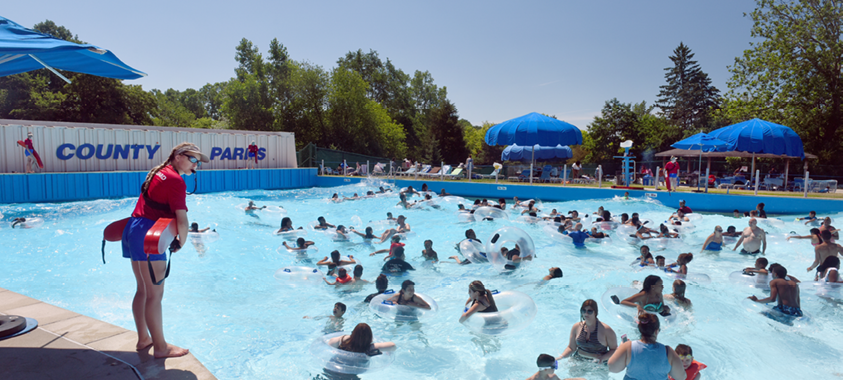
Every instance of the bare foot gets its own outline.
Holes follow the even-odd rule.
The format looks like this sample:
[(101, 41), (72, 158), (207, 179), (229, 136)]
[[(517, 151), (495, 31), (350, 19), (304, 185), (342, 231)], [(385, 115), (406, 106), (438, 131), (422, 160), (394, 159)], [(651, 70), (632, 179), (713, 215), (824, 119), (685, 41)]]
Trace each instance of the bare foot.
[(155, 359), (156, 358), (180, 357), (189, 353), (188, 349), (181, 348), (170, 344), (168, 344), (165, 351), (160, 353), (156, 350), (154, 354)]
[(147, 337), (146, 339), (139, 340), (137, 344), (136, 345), (136, 350), (139, 351), (144, 351), (151, 347), (153, 344), (151, 337)]

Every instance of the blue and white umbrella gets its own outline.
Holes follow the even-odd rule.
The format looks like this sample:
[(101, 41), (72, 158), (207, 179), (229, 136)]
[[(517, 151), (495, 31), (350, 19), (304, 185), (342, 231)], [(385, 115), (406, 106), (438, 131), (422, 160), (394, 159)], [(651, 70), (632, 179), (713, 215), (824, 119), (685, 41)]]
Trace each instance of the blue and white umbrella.
[[(722, 140), (715, 138), (708, 134), (704, 133), (699, 133), (670, 145), (673, 147), (678, 149), (693, 150), (700, 150), (699, 165), (698, 171), (702, 174), (701, 169), (701, 160), (702, 152), (721, 152), (726, 151), (728, 147), (728, 143)], [(706, 192), (708, 187), (707, 185), (708, 180), (706, 177)], [(698, 181), (698, 191), (700, 187), (699, 180)]]

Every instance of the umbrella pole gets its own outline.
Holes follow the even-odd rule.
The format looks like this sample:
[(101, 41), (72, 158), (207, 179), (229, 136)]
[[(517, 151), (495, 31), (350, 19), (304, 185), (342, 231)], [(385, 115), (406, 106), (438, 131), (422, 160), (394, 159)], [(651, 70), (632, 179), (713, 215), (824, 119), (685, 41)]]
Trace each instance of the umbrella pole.
[(47, 69), (56, 75), (69, 84), (71, 83), (71, 81), (56, 70), (46, 64), (38, 58), (32, 54), (28, 54), (30, 57), (39, 63)]
[(789, 159), (786, 159), (786, 164), (784, 176), (783, 187), (785, 190), (786, 192), (787, 188), (788, 181), (789, 167)]
[(535, 146), (534, 144), (532, 151), (532, 155), (530, 169), (530, 185), (534, 184), (533, 183), (533, 171), (535, 155)]
[(707, 167), (705, 179), (705, 191), (707, 194), (708, 190), (709, 180), (710, 171), (711, 157), (708, 157), (707, 160)]
[(750, 175), (751, 176), (755, 174), (755, 153), (752, 153), (752, 159)]
[(699, 157), (698, 172), (697, 177), (698, 187), (697, 191), (699, 192), (700, 191), (700, 187), (699, 178), (702, 173), (701, 172), (701, 156), (702, 150)]

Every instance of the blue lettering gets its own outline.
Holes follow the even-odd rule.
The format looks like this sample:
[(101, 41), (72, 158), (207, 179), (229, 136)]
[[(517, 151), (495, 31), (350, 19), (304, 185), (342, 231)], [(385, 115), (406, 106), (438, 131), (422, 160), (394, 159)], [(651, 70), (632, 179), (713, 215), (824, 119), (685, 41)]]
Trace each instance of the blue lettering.
[(265, 155), (266, 149), (264, 148), (260, 148), (258, 152), (258, 160), (262, 160), (265, 158), (266, 154)]
[(136, 145), (132, 145), (133, 155), (133, 159), (138, 159), (139, 155), (139, 151), (144, 147), (144, 145), (140, 145), (134, 144)]
[(160, 145), (153, 146), (147, 145), (146, 147), (149, 154), (149, 159), (153, 159), (154, 156), (158, 149), (160, 149)]
[(220, 159), (222, 160), (226, 160), (226, 159), (230, 160), (232, 159), (231, 150), (230, 148), (225, 148), (223, 151), (223, 152)]
[(244, 153), (245, 149), (243, 148), (235, 148), (234, 151), (233, 158), (236, 159), (244, 159)]
[(79, 158), (84, 160), (89, 159), (95, 154), (95, 147), (91, 144), (87, 143), (81, 145), (77, 148), (76, 155)]
[[(74, 153), (72, 152), (76, 149), (75, 148), (73, 144), (65, 143), (66, 144), (61, 144), (58, 148), (56, 152), (57, 157), (61, 160), (68, 160), (73, 157), (74, 157)], [(71, 149), (70, 153), (65, 154), (64, 151), (66, 149)]]
[(103, 155), (102, 150), (104, 145), (102, 144), (98, 144), (96, 150), (96, 157), (99, 159), (106, 159), (110, 158), (113, 148), (113, 144), (109, 144), (107, 152)]
[(114, 154), (113, 158), (116, 159), (120, 158), (124, 159), (128, 159), (128, 155), (130, 150), (130, 145), (126, 144), (127, 145), (116, 145), (114, 149)]
[(214, 160), (214, 158), (221, 155), (222, 153), (222, 148), (216, 147), (214, 147), (211, 149), (210, 160)]

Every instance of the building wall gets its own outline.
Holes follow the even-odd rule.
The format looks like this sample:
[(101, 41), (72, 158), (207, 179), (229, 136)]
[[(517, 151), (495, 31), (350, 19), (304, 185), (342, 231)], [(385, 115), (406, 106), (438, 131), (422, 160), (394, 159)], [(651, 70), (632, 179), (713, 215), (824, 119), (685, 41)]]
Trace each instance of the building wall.
[[(146, 176), (146, 171), (131, 172), (50, 173), (40, 174), (0, 174), (0, 203), (25, 203), (74, 201), (107, 198), (138, 197), (140, 192), (140, 187)], [(259, 189), (287, 189), (312, 187), (316, 185), (316, 168), (297, 169), (216, 170), (197, 170), (197, 193), (204, 193)], [(188, 191), (192, 191), (194, 181), (192, 177), (184, 176)]]
[[(689, 207), (696, 211), (730, 213), (736, 209), (742, 212), (753, 210), (758, 203), (765, 202), (765, 211), (769, 214), (793, 214), (807, 216), (808, 211), (813, 210), (821, 214), (843, 212), (843, 200), (793, 197), (755, 196), (696, 193), (671, 194), (665, 191), (646, 190), (642, 191), (630, 190), (630, 197), (650, 197), (669, 207), (678, 207), (679, 200), (684, 199)], [(530, 199), (540, 199), (544, 201), (569, 201), (587, 199), (611, 198), (623, 195), (626, 190), (605, 188), (566, 187), (552, 186), (534, 186), (502, 182), (498, 184), (482, 183), (470, 183), (466, 181), (408, 180), (395, 180), (395, 187), (413, 186), (417, 191), (425, 182), (431, 191), (439, 192), (444, 188), (449, 194), (494, 199), (502, 198), (511, 199), (516, 196), (523, 200)], [(359, 182), (364, 178), (356, 177), (329, 177), (319, 176), (315, 184), (320, 187), (342, 186)]]
[(0, 173), (26, 172), (24, 150), (16, 141), (26, 140), (27, 132), (33, 132), (33, 145), (45, 165), (41, 172), (50, 173), (116, 171), (147, 171), (167, 158), (173, 147), (183, 142), (192, 142), (211, 158), (211, 162), (203, 165), (203, 169), (235, 169), (246, 167), (245, 150), (253, 140), (261, 149), (257, 168), (296, 168), (295, 135), (288, 132), (264, 132), (120, 125), (11, 120), (0, 120)]

